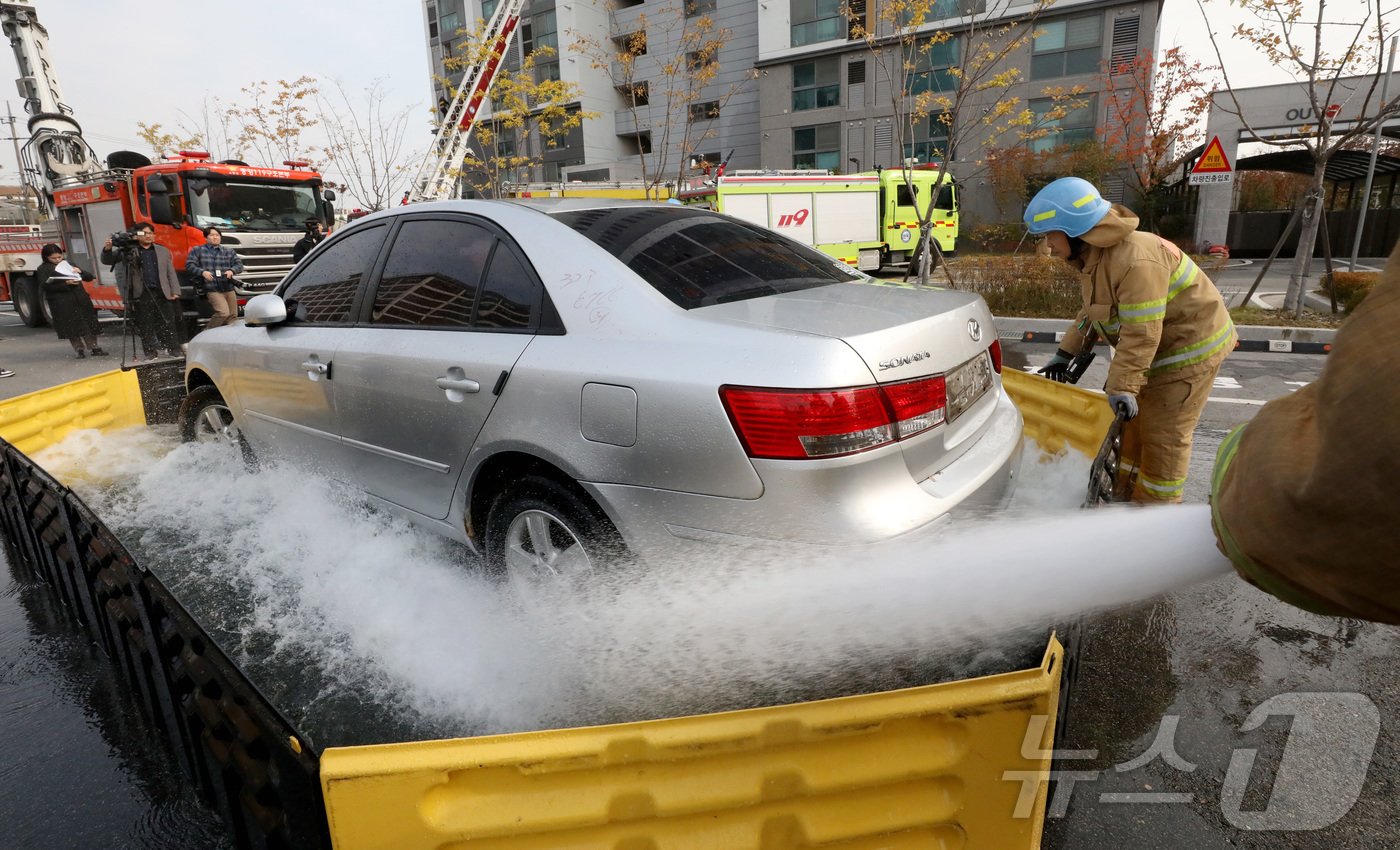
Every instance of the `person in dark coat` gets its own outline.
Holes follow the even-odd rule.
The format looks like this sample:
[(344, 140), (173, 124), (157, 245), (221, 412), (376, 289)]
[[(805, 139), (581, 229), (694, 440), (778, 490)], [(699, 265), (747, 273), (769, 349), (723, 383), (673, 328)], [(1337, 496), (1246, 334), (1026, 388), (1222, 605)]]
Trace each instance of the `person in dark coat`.
[(83, 284), (83, 280), (91, 280), (92, 276), (75, 267), (71, 269), (81, 277), (76, 278), (60, 275), (56, 268), (64, 259), (64, 248), (51, 242), (42, 247), (41, 256), (43, 261), (36, 271), (36, 279), (40, 284), (51, 313), (54, 330), (59, 338), (68, 339), (79, 359), (86, 357), (84, 346), (95, 356), (107, 356), (106, 352), (97, 343), (99, 327), (96, 311)]

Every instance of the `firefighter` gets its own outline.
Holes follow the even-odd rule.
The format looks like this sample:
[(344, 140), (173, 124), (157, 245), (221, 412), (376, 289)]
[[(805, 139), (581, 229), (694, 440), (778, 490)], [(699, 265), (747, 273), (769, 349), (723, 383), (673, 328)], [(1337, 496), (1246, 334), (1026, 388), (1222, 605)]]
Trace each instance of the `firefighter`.
[(1114, 498), (1147, 503), (1180, 502), (1184, 492), (1193, 434), (1219, 367), (1236, 342), (1234, 326), (1218, 289), (1179, 247), (1150, 233), (1137, 231), (1139, 218), (1125, 207), (1108, 203), (1093, 185), (1081, 178), (1065, 177), (1048, 184), (1030, 202), (1023, 217), (1031, 232), (1043, 236), (1052, 253), (1081, 273), (1083, 308), (1064, 334), (1062, 346), (1040, 373), (1062, 381), (1070, 362), (1100, 337), (1116, 347), (1105, 387), (1110, 406), (1130, 421), (1124, 427), (1120, 470)]
[(1400, 454), (1392, 449), (1400, 423), (1400, 350), (1393, 335), (1400, 320), (1400, 246), (1392, 254), (1377, 285), (1339, 330), (1321, 378), (1296, 392), (1267, 403), (1250, 422), (1232, 432), (1218, 450), (1212, 485), (1212, 518), (1218, 544), (1245, 580), (1289, 603), (1317, 613), (1400, 624), (1400, 582), (1395, 579), (1400, 542)]

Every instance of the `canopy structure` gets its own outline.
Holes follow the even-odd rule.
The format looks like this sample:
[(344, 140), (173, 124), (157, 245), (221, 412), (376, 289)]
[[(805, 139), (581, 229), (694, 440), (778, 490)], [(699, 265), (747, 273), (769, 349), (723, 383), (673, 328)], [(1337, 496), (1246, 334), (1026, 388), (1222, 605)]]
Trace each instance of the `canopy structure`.
[[(1236, 171), (1275, 171), (1306, 174), (1314, 173), (1314, 163), (1310, 153), (1302, 149), (1271, 152), (1242, 158), (1235, 165)], [(1333, 153), (1328, 162), (1325, 173), (1325, 180), (1335, 183), (1364, 180), (1369, 166), (1371, 154), (1367, 151), (1351, 150), (1341, 150)], [(1400, 173), (1400, 158), (1381, 154), (1377, 159), (1375, 173), (1377, 177)]]

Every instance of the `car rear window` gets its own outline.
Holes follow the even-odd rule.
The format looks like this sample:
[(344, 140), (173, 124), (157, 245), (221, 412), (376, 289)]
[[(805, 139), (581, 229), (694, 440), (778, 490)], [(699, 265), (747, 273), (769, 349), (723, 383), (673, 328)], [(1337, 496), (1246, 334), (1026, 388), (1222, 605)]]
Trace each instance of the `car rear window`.
[(551, 215), (608, 251), (671, 301), (687, 309), (865, 279), (860, 274), (841, 265), (839, 261), (752, 224), (705, 211), (666, 207), (620, 207), (558, 212)]

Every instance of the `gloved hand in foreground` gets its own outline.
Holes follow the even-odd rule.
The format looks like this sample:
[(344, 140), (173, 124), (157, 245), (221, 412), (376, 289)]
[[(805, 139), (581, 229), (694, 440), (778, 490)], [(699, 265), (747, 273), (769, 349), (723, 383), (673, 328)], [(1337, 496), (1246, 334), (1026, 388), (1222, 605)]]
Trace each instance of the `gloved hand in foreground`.
[(1056, 353), (1045, 366), (1038, 370), (1038, 374), (1042, 375), (1048, 379), (1063, 383), (1068, 381), (1067, 370), (1073, 359), (1072, 355), (1061, 349), (1057, 349)]
[(1107, 397), (1111, 408), (1115, 413), (1122, 412), (1126, 421), (1134, 419), (1139, 414), (1139, 405), (1135, 396), (1127, 393), (1111, 394)]

